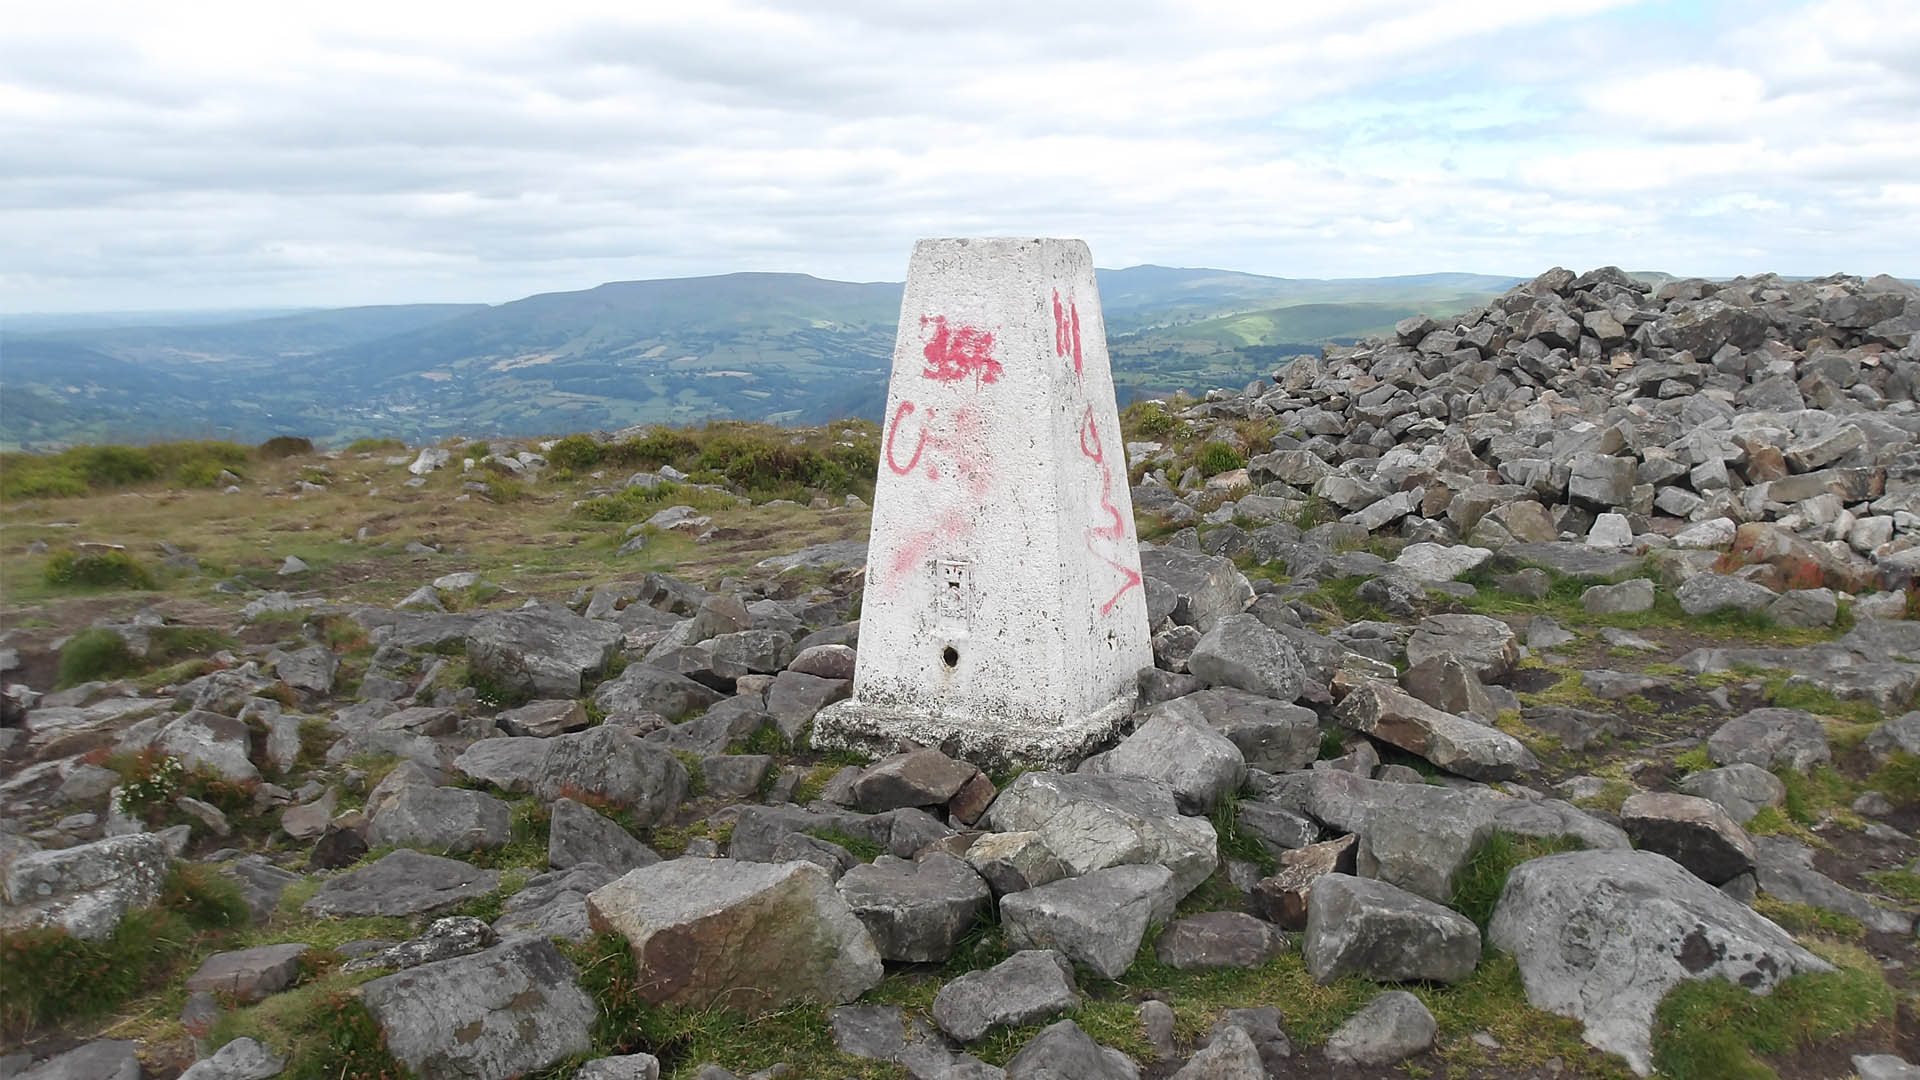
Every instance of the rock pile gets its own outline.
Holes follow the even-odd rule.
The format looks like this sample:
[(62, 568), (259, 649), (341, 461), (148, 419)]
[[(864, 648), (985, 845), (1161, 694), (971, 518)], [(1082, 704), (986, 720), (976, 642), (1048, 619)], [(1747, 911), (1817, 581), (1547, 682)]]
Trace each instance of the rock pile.
[[(160, 903), (183, 856), (232, 881), (278, 944), (208, 954), (190, 969), (189, 1027), (301, 985), (338, 961), (389, 1053), (420, 1077), (501, 1078), (561, 1064), (578, 1077), (720, 1077), (677, 1047), (608, 1040), (607, 1011), (636, 1000), (754, 1016), (817, 1008), (841, 1056), (893, 1063), (919, 1078), (1280, 1076), (1329, 1066), (1390, 1066), (1453, 1038), (1419, 996), (1384, 984), (1319, 1046), (1295, 1046), (1283, 1002), (1253, 1001), (1195, 1018), (1192, 1002), (1144, 991), (1136, 1000), (1151, 1063), (1100, 1042), (1088, 1003), (1146, 959), (1179, 973), (1283, 966), (1339, 988), (1365, 981), (1426, 984), (1431, 1001), (1511, 955), (1531, 1006), (1576, 1019), (1597, 1051), (1654, 1067), (1653, 1010), (1673, 986), (1705, 978), (1768, 991), (1783, 980), (1831, 969), (1761, 911), (1819, 909), (1867, 937), (1884, 961), (1909, 959), (1914, 917), (1866, 870), (1915, 860), (1906, 795), (1861, 786), (1870, 772), (1920, 753), (1920, 623), (1903, 622), (1912, 567), (1920, 567), (1920, 292), (1892, 279), (1653, 284), (1553, 270), (1483, 309), (1298, 360), (1271, 382), (1179, 407), (1167, 415), (1184, 444), (1228, 441), (1247, 468), (1209, 477), (1178, 470), (1179, 448), (1130, 443), (1155, 665), (1139, 673), (1140, 705), (1111, 744), (1074, 768), (991, 776), (934, 748), (909, 746), (873, 762), (825, 760), (807, 745), (811, 718), (845, 696), (857, 662), (860, 544), (834, 543), (768, 559), (754, 574), (702, 585), (660, 572), (583, 587), (570, 601), (444, 610), (439, 590), (475, 595), (484, 582), (444, 577), (394, 608), (251, 599), (241, 619), (308, 619), (364, 634), (351, 669), (319, 633), (224, 654), (207, 672), (158, 693), (100, 682), (44, 695), (10, 691), (0, 835), (1, 922), (108, 937), (129, 911)], [(198, 1046), (192, 1076), (261, 1076), (286, 1068), (287, 1046)], [(138, 1075), (131, 1043), (89, 1042), (25, 1075)], [(375, 916), (409, 921), (397, 937), (319, 949), (316, 921)], [(874, 1003), (875, 986), (940, 981), (923, 1009)], [(1810, 793), (1845, 791), (1845, 805), (1809, 807)]]

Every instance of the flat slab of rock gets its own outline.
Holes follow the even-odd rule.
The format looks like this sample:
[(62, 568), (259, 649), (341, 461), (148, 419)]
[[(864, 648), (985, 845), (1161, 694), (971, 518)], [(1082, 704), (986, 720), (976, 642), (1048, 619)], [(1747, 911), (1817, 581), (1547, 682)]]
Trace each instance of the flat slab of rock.
[(478, 953), (424, 965), (369, 981), (360, 988), (360, 998), (382, 1031), (389, 1052), (423, 1080), (504, 1080), (543, 1068), (591, 1048), (591, 1032), (599, 1013), (595, 1003), (575, 982), (577, 971), (549, 940), (529, 937), (515, 939)]
[(1438, 904), (1384, 882), (1339, 874), (1326, 874), (1315, 880), (1302, 948), (1308, 971), (1323, 985), (1353, 973), (1377, 982), (1435, 981), (1454, 982), (1468, 977), (1476, 968), (1481, 952), (1481, 933), (1471, 920)]
[(1824, 725), (1812, 714), (1799, 710), (1769, 707), (1753, 710), (1724, 724), (1709, 736), (1707, 747), (1709, 755), (1716, 764), (1750, 763), (1765, 768), (1785, 766), (1802, 772), (1831, 760), (1831, 752)]
[(253, 948), (216, 954), (207, 958), (196, 972), (187, 979), (185, 986), (190, 991), (205, 991), (228, 994), (245, 1003), (252, 1003), (292, 986), (298, 977), (301, 958), (311, 949), (307, 944), (293, 943), (261, 946)]
[(304, 914), (317, 917), (406, 916), (440, 913), (495, 890), (499, 884), (500, 872), (479, 868), (462, 861), (402, 848), (366, 866), (330, 879), (301, 907)]
[(1667, 857), (1652, 852), (1586, 851), (1541, 857), (1520, 864), (1510, 874), (1487, 933), (1493, 945), (1516, 956), (1530, 1005), (1583, 1022), (1585, 1040), (1599, 1049), (1621, 1055), (1641, 1076), (1651, 1072), (1651, 1028), (1657, 1004), (1673, 986), (1686, 979), (1721, 978), (1762, 993), (1794, 973), (1832, 971), (1831, 966), (1799, 946), (1786, 931), (1704, 882)]
[(481, 615), (469, 628), (466, 635), (467, 660), (475, 673), (488, 677), (504, 689), (550, 699), (579, 697), (584, 679), (603, 671), (622, 641), (623, 631), (617, 623), (587, 619), (560, 608), (534, 608)]
[(1484, 682), (1495, 681), (1506, 674), (1518, 661), (1518, 647), (1515, 634), (1504, 622), (1485, 616), (1469, 614), (1441, 614), (1422, 619), (1407, 642), (1407, 656), (1409, 664), (1418, 664), (1432, 656), (1454, 656)]
[(588, 915), (596, 930), (621, 933), (630, 943), (639, 971), (641, 994), (650, 1002), (698, 1007), (720, 1004), (749, 1013), (760, 1013), (795, 1000), (834, 1004), (849, 1002), (879, 983), (884, 974), (882, 961), (869, 933), (820, 867), (802, 861), (777, 864), (682, 858), (637, 869), (588, 895)]
[(603, 865), (617, 874), (662, 861), (659, 856), (615, 821), (586, 805), (564, 797), (555, 800), (550, 810), (548, 856), (549, 867), (563, 869), (587, 863)]
[(500, 938), (527, 935), (581, 942), (592, 937), (586, 906), (586, 895), (616, 879), (618, 874), (596, 863), (583, 863), (564, 870), (556, 870), (530, 878), (523, 888), (503, 902), (500, 916), (490, 926)]
[(367, 833), (370, 846), (420, 847), (441, 851), (474, 851), (502, 847), (510, 838), (510, 809), (504, 801), (476, 790), (409, 784), (374, 813)]
[(137, 1053), (140, 1044), (131, 1040), (97, 1040), (56, 1055), (16, 1075), (14, 1080), (140, 1080), (144, 1074)]
[(1419, 755), (1439, 767), (1470, 778), (1484, 780), (1512, 780), (1541, 768), (1537, 759), (1521, 742), (1494, 727), (1441, 711), (1388, 684), (1369, 681), (1350, 691), (1335, 709), (1335, 716), (1343, 725)]
[(1148, 926), (1167, 920), (1179, 899), (1172, 895), (1173, 876), (1165, 867), (1150, 864), (1113, 866), (1003, 897), (999, 909), (1007, 945), (1020, 949), (1053, 949), (1109, 979), (1119, 978), (1131, 965)]
[(1271, 923), (1244, 913), (1219, 911), (1202, 913), (1175, 921), (1166, 928), (1156, 943), (1157, 956), (1162, 963), (1179, 970), (1204, 970), (1220, 968), (1255, 968), (1263, 966), (1285, 950), (1286, 940)]
[(1019, 1026), (1042, 1021), (1079, 1005), (1072, 965), (1062, 954), (1051, 950), (1022, 950), (989, 969), (965, 973), (942, 987), (932, 1005), (932, 1018), (944, 1033), (963, 1043), (977, 1041), (998, 1025)]
[(946, 961), (955, 943), (972, 929), (978, 916), (987, 910), (992, 894), (985, 881), (964, 861), (950, 854), (934, 853), (916, 861), (882, 855), (870, 864), (856, 865), (837, 881), (836, 888), (868, 930), (883, 959), (904, 962)]
[(1188, 670), (1211, 687), (1231, 687), (1289, 703), (1299, 696), (1305, 677), (1304, 667), (1293, 644), (1248, 613), (1224, 615), (1205, 631), (1188, 660)]
[(0, 905), (0, 928), (59, 927), (81, 940), (97, 940), (110, 935), (126, 912), (158, 902), (172, 861), (172, 853), (158, 834), (140, 834), (109, 838), (64, 849), (32, 851), (14, 858), (3, 876), (5, 905)]
[(531, 792), (548, 803), (563, 797), (588, 796), (629, 809), (638, 823), (650, 826), (668, 820), (688, 794), (689, 778), (685, 767), (669, 748), (646, 741), (610, 724), (549, 738), (496, 738), (477, 741), (456, 759), (453, 766), (463, 774), (510, 791)]
[(1237, 746), (1246, 765), (1272, 772), (1285, 772), (1304, 768), (1317, 757), (1320, 739), (1318, 716), (1310, 708), (1231, 688), (1214, 688), (1186, 694), (1154, 705), (1140, 716), (1142, 724), (1162, 715), (1173, 715), (1213, 728)]
[(935, 749), (922, 748), (880, 759), (861, 771), (853, 781), (852, 792), (855, 807), (865, 812), (874, 813), (905, 807), (943, 807), (980, 770), (967, 762), (955, 760)]

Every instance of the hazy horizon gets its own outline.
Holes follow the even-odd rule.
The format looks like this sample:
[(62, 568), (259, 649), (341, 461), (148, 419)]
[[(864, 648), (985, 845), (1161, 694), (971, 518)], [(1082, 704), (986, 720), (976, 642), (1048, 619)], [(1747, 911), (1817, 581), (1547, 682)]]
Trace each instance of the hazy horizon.
[(696, 6), (645, 3), (260, 5), (221, 0), (186, 7), (80, 2), (12, 11), (0, 55), (0, 308), (20, 312), (322, 307), (421, 302), (493, 302), (617, 281), (771, 269), (853, 281), (898, 280), (914, 238), (931, 235), (1055, 235), (1085, 238), (1101, 265), (1183, 264), (1300, 278), (1366, 278), (1455, 266), (1527, 276), (1552, 266), (1652, 268), (1711, 277), (1763, 272), (1920, 275), (1920, 6), (1895, 0), (1578, 0), (1557, 6), (1363, 0), (1331, 10), (1253, 3), (984, 4), (948, 9), (857, 1), (723, 0)]

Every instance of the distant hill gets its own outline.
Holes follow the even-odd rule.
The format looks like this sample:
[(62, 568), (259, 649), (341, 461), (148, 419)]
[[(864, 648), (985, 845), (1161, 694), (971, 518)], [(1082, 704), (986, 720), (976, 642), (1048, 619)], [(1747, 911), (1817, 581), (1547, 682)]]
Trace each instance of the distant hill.
[[(452, 434), (524, 435), (727, 417), (816, 424), (841, 416), (877, 416), (882, 410), (902, 285), (840, 282), (798, 274), (742, 273), (707, 277), (615, 282), (580, 291), (541, 294), (499, 305), (422, 304), (306, 311), (238, 321), (213, 315), (198, 323), (153, 318), (144, 325), (88, 325), (83, 315), (30, 334), (0, 322), (0, 447), (50, 447), (85, 441), (221, 436), (249, 442), (286, 432), (339, 441), (370, 434), (424, 440)], [(1121, 397), (1243, 383), (1272, 371), (1276, 357), (1375, 332), (1410, 313), (1446, 314), (1481, 302), (1521, 280), (1462, 274), (1343, 280), (1286, 279), (1216, 269), (1140, 266), (1098, 273)]]

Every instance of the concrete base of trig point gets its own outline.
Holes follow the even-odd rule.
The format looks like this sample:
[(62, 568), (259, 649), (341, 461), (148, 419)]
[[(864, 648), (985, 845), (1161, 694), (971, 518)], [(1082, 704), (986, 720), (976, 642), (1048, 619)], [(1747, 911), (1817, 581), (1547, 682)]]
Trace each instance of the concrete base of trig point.
[(894, 355), (875, 502), (853, 698), (819, 714), (812, 739), (817, 747), (886, 752), (906, 740), (979, 762), (1069, 762), (1109, 739), (1135, 703), (1137, 671), (1152, 662), (1126, 467), (1091, 255), (1079, 240), (943, 239), (920, 241), (912, 256)]

